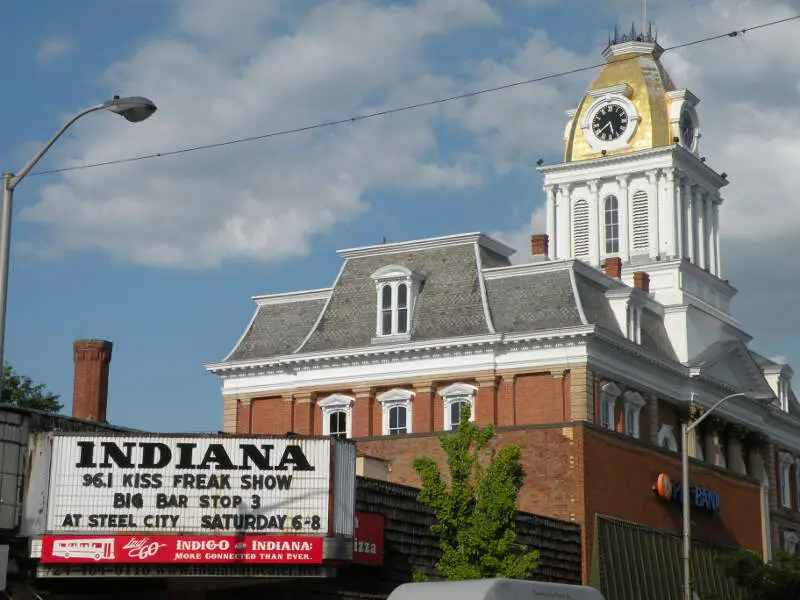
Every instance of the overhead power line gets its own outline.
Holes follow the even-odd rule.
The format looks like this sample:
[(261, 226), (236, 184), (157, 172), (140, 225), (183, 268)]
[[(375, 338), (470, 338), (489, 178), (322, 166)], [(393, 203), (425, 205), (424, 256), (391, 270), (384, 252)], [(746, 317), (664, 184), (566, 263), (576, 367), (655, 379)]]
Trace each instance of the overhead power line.
[[(269, 132), (257, 135), (166, 151), (54, 169), (32, 172), (28, 176), (33, 176), (60, 173), (171, 156), (295, 134), (376, 118), (474, 97), (571, 75), (599, 68), (607, 64), (603, 62), (514, 82), (423, 102), (396, 107), (335, 120), (320, 122), (299, 127)], [(677, 44), (664, 48), (664, 52), (702, 44), (720, 39), (738, 37), (748, 32), (762, 29), (800, 19), (800, 15), (796, 15), (748, 27)], [(626, 60), (638, 58), (634, 56)]]

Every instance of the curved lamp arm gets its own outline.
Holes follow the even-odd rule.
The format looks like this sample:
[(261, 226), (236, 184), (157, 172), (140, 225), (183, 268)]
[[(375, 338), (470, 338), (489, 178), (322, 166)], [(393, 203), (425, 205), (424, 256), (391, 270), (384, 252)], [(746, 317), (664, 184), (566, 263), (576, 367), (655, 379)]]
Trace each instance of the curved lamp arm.
[(90, 107), (81, 111), (68, 120), (50, 140), (15, 174), (6, 179), (6, 188), (12, 191), (19, 183), (72, 124), (79, 119), (87, 114), (104, 108), (103, 104)]

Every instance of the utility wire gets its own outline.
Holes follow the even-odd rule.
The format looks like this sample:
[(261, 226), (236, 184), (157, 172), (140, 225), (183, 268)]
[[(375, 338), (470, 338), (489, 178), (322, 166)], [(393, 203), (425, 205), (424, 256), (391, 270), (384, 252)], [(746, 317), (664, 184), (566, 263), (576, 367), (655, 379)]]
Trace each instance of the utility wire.
[[(173, 150), (99, 162), (33, 172), (27, 177), (73, 171), (171, 156), (284, 136), (356, 122), (470, 98), (485, 94), (502, 91), (517, 87), (563, 77), (599, 68), (607, 64), (603, 62), (502, 85), (423, 102), (401, 106), (336, 120), (321, 122), (291, 129), (280, 130), (257, 135)], [(739, 37), (746, 33), (800, 19), (800, 14), (741, 29), (698, 39), (663, 48), (664, 52), (694, 46), (729, 37)], [(632, 60), (639, 57), (633, 56), (625, 60)]]

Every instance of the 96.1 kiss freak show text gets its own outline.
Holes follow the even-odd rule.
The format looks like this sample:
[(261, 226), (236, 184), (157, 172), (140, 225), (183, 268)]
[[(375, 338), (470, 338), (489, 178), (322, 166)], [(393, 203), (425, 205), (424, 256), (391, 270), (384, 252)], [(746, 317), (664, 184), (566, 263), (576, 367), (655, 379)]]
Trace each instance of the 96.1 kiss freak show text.
[[(307, 530), (318, 531), (322, 525), (320, 516), (315, 514), (262, 513), (264, 502), (259, 494), (204, 494), (192, 497), (182, 493), (151, 492), (169, 485), (178, 490), (198, 490), (209, 491), (232, 490), (231, 474), (174, 474), (166, 481), (163, 473), (125, 473), (120, 476), (110, 472), (83, 473), (81, 486), (103, 489), (116, 487), (147, 490), (148, 503), (141, 492), (114, 492), (112, 508), (136, 510), (130, 513), (83, 514), (75, 513), (63, 515), (61, 528), (89, 529), (98, 528), (124, 528), (132, 530), (154, 528), (181, 529), (181, 518), (185, 511), (142, 514), (138, 511), (146, 508), (168, 511), (172, 509), (231, 509), (236, 512), (217, 512), (201, 515), (199, 524), (202, 529), (230, 531), (294, 531)], [(293, 476), (288, 474), (242, 474), (237, 477), (236, 491), (291, 490)]]

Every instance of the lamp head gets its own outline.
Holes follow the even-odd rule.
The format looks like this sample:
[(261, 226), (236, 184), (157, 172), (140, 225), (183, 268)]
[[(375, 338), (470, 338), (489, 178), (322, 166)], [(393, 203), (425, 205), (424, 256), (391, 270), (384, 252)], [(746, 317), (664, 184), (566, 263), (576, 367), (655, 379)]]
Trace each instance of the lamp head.
[(765, 392), (747, 391), (742, 393), (743, 397), (763, 405), (767, 405), (771, 403), (775, 398), (774, 394), (770, 392)]
[(136, 96), (120, 98), (119, 96), (114, 96), (114, 98), (104, 103), (103, 108), (120, 115), (130, 122), (136, 123), (144, 120), (150, 117), (157, 109), (156, 105), (146, 97)]

